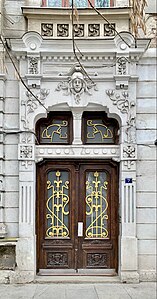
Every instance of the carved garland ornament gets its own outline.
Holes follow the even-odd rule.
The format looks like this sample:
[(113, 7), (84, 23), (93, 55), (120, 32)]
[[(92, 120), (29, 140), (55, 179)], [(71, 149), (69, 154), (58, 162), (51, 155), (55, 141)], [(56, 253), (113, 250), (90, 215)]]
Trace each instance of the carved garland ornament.
[(126, 133), (127, 137), (126, 142), (129, 143), (136, 143), (136, 135), (135, 116), (135, 102), (133, 101), (129, 101), (129, 95), (127, 91), (117, 92), (116, 92), (113, 90), (107, 90), (106, 93), (113, 102), (113, 105), (116, 105), (119, 110), (124, 114), (127, 114), (127, 122)]
[(87, 93), (88, 95), (92, 95), (90, 91), (93, 87), (96, 92), (97, 90), (96, 84), (92, 82), (92, 81), (85, 77), (83, 75), (81, 72), (74, 72), (70, 78), (68, 78), (68, 81), (61, 81), (58, 85), (56, 89), (56, 91), (61, 91), (61, 90), (65, 91), (63, 95), (67, 96), (73, 93), (76, 104), (79, 104), (81, 99), (81, 95), (84, 93)]

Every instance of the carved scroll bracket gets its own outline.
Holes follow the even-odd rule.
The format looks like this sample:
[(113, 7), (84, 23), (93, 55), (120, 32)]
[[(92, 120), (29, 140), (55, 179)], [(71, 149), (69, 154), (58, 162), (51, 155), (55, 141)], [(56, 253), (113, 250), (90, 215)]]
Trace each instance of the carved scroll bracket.
[(126, 140), (124, 140), (124, 142), (131, 143), (136, 143), (136, 113), (135, 108), (136, 106), (134, 101), (130, 101), (128, 92), (123, 90), (124, 91), (119, 92), (112, 90), (107, 90), (106, 93), (109, 97), (113, 103), (113, 105), (117, 106), (117, 108), (122, 114), (126, 114), (127, 115), (126, 128), (125, 132), (126, 134)]

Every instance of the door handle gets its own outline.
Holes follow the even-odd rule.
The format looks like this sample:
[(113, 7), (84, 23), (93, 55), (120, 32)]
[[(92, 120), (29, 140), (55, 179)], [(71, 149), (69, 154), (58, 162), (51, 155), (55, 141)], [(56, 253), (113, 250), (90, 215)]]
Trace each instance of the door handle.
[(78, 237), (83, 237), (83, 222), (78, 222)]

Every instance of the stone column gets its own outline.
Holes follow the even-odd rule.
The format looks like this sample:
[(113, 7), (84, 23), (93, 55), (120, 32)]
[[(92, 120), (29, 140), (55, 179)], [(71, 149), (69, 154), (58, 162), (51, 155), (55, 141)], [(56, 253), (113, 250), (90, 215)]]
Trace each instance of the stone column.
[(74, 136), (73, 140), (73, 144), (82, 144), (81, 135), (81, 133), (82, 129), (81, 131), (82, 119), (82, 109), (80, 109), (76, 108), (78, 109), (73, 109), (73, 138)]

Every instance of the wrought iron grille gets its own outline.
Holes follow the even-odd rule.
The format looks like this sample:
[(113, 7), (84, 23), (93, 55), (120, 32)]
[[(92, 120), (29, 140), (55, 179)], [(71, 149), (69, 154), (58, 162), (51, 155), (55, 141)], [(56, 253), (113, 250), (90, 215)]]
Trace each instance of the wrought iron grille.
[(46, 237), (63, 237), (61, 238), (69, 237), (69, 199), (70, 201), (69, 192), (69, 172), (67, 171), (62, 171), (58, 170), (56, 171), (51, 171), (48, 173), (47, 188), (46, 214), (47, 223), (46, 232)]
[(108, 234), (107, 224), (108, 216), (107, 211), (108, 207), (107, 194), (108, 184), (107, 177), (107, 173), (105, 172), (100, 172), (96, 171), (94, 172), (86, 172), (86, 199), (85, 197), (86, 205), (86, 228), (85, 237), (88, 238), (107, 238), (109, 233)]

